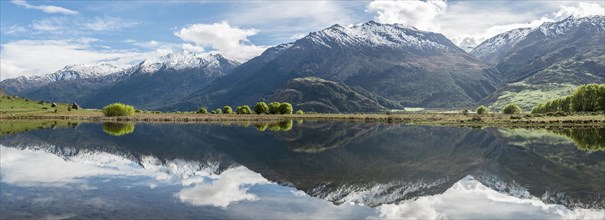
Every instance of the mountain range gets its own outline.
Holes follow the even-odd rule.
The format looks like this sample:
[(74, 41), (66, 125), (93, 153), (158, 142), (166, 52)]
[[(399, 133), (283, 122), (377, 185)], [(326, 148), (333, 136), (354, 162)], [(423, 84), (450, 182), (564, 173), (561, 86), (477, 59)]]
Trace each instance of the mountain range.
[(200, 56), (186, 51), (146, 60), (129, 68), (121, 69), (109, 64), (83, 65), (72, 65), (48, 75), (7, 79), (0, 83), (0, 87), (8, 93), (34, 99), (63, 102), (77, 102), (85, 107), (98, 108), (113, 102), (123, 102), (142, 109), (179, 110), (191, 111), (202, 107), (217, 108), (226, 105), (251, 105), (259, 101), (286, 101), (305, 111), (322, 112), (376, 112), (388, 109), (415, 107), (449, 109), (472, 108), (480, 104), (490, 105), (495, 109), (514, 101), (527, 110), (537, 103), (570, 93), (573, 88), (580, 84), (605, 82), (605, 16), (594, 16), (581, 18), (570, 17), (558, 22), (547, 22), (538, 27), (511, 30), (488, 39), (467, 53), (441, 34), (423, 31), (405, 25), (370, 22), (348, 27), (334, 25), (323, 30), (311, 33), (293, 42), (269, 48), (260, 55), (241, 64), (217, 54)]

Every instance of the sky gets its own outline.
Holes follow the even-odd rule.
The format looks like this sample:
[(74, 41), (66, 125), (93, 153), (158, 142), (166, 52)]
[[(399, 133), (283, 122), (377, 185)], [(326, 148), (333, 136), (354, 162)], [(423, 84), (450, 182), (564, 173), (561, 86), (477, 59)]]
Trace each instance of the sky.
[(470, 48), (499, 33), (522, 27), (536, 27), (543, 23), (561, 20), (569, 16), (605, 15), (605, 1), (473, 1), (417, 0), (397, 1), (375, 0), (340, 1), (186, 1), (173, 0), (123, 1), (48, 1), (2, 0), (0, 4), (0, 79), (53, 73), (67, 65), (78, 64), (108, 63), (123, 67), (135, 64), (143, 60), (185, 50), (200, 54), (219, 53), (228, 58), (243, 62), (263, 52), (266, 48), (284, 43), (292, 42), (314, 31), (318, 31), (336, 24), (346, 26), (359, 24), (372, 20), (383, 23), (399, 23), (413, 26), (421, 30), (442, 33), (456, 44), (463, 48)]

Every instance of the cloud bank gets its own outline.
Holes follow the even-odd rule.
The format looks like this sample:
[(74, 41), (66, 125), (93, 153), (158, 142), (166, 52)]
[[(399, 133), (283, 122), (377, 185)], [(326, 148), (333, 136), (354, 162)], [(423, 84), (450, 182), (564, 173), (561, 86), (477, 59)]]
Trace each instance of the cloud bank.
[(249, 37), (257, 34), (259, 30), (253, 29), (246, 29), (232, 26), (225, 21), (224, 22), (209, 24), (195, 24), (182, 28), (174, 34), (185, 42), (190, 42), (202, 47), (209, 47), (226, 57), (240, 61), (244, 61), (258, 55), (264, 51), (267, 47), (254, 45), (250, 43)]

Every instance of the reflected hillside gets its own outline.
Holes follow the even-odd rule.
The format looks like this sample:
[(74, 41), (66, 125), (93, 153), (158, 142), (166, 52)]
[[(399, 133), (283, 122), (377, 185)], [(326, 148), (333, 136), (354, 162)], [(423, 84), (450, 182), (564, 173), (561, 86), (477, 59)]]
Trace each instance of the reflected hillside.
[[(441, 194), (463, 178), (470, 175), (483, 184), (497, 191), (522, 198), (538, 197), (546, 203), (561, 204), (569, 207), (604, 208), (605, 151), (580, 151), (570, 139), (549, 131), (521, 130), (476, 129), (445, 127), (433, 127), (385, 124), (333, 122), (306, 122), (302, 124), (290, 122), (266, 124), (264, 133), (257, 128), (263, 124), (221, 125), (185, 124), (137, 124), (135, 129), (129, 126), (121, 127), (117, 131), (128, 130), (128, 135), (116, 136), (106, 134), (107, 124), (82, 124), (76, 128), (36, 130), (18, 134), (0, 137), (0, 144), (11, 148), (42, 150), (56, 154), (66, 159), (87, 153), (107, 153), (127, 158), (145, 166), (175, 164), (174, 161), (185, 161), (196, 166), (186, 166), (193, 171), (216, 166), (215, 173), (219, 174), (231, 167), (243, 166), (271, 181), (294, 187), (312, 196), (322, 198), (337, 204), (351, 202), (374, 206), (397, 203), (424, 196)], [(154, 158), (151, 164), (148, 158)]]

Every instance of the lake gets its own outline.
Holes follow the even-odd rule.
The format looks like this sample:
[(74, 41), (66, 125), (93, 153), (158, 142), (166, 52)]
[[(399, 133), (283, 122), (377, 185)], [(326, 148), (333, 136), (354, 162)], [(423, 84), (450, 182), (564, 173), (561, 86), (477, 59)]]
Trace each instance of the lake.
[(605, 128), (557, 129), (522, 129), (435, 127), (393, 124), (337, 122), (285, 121), (277, 123), (193, 124), (135, 124), (43, 122), (4, 122), (0, 138), (0, 210), (2, 219), (46, 218), (59, 219), (77, 218), (158, 219), (243, 218), (273, 219), (296, 218), (378, 219), (387, 218), (460, 218), (605, 219)]

